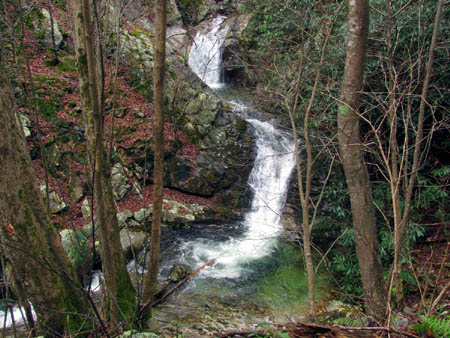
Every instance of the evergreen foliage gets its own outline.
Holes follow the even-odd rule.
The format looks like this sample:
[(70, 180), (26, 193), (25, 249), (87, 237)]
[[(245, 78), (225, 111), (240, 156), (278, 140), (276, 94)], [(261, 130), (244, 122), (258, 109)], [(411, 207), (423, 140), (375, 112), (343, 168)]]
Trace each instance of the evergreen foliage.
[(439, 318), (435, 316), (429, 317), (422, 317), (422, 322), (411, 326), (417, 333), (423, 335), (432, 334), (434, 337), (439, 338), (450, 337), (450, 317), (444, 318)]

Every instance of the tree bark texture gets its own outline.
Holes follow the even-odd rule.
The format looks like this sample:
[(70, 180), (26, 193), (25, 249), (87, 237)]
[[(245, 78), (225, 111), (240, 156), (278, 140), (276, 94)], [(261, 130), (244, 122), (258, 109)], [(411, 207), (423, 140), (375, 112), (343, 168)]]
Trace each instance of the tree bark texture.
[(350, 197), (353, 220), (355, 243), (362, 280), (366, 308), (366, 312), (375, 318), (381, 319), (384, 313), (383, 309), (385, 302), (384, 298), (385, 291), (379, 254), (374, 207), (371, 186), (366, 165), (364, 161), (363, 147), (359, 133), (359, 94), (362, 89), (363, 75), (367, 41), (369, 20), (369, 9), (367, 0), (349, 0), (347, 43), (347, 49), (344, 78), (342, 88), (342, 99), (338, 114), (338, 135), (340, 151)]
[(144, 302), (151, 302), (157, 290), (158, 282), (157, 278), (159, 266), (159, 253), (160, 247), (161, 225), (163, 190), (164, 158), (164, 94), (165, 60), (166, 26), (167, 4), (165, 0), (157, 0), (156, 9), (156, 39), (154, 69), (154, 101), (153, 124), (154, 156), (154, 168), (153, 173), (154, 177), (153, 196), (153, 208), (151, 238), (151, 254), (147, 268), (149, 272), (145, 281)]
[(103, 140), (104, 134), (103, 84), (102, 67), (100, 48), (94, 48), (99, 42), (94, 39), (99, 34), (95, 30), (92, 18), (92, 7), (89, 0), (73, 0), (72, 5), (75, 33), (75, 44), (80, 81), (80, 91), (87, 144), (87, 150), (91, 171), (94, 181), (95, 224), (100, 233), (100, 247), (103, 273), (105, 278), (107, 300), (106, 304), (107, 316), (111, 322), (117, 323), (133, 315), (135, 308), (135, 294), (126, 267), (126, 262), (122, 250), (120, 239), (120, 230), (117, 218), (111, 183), (110, 164), (107, 160), (107, 155)]
[(87, 317), (89, 313), (86, 297), (83, 293), (83, 288), (80, 284), (65, 254), (56, 231), (50, 221), (42, 198), (25, 139), (21, 121), (15, 107), (9, 80), (4, 66), (0, 62), (0, 136), (0, 208), (0, 237), (2, 248), (7, 260), (12, 266), (14, 278), (14, 282), (21, 285), (26, 296), (33, 305), (38, 317), (38, 322), (42, 333), (47, 337), (58, 337), (87, 325), (82, 323)]

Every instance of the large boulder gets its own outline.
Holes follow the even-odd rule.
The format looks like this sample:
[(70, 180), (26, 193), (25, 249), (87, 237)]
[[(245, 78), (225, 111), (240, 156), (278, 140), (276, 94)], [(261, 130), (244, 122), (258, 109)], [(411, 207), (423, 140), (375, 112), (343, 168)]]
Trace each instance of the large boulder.
[[(63, 43), (63, 35), (59, 28), (58, 22), (55, 17), (51, 18), (50, 14), (47, 9), (44, 8), (37, 14), (33, 21), (33, 26), (36, 34), (41, 40), (43, 45), (48, 48), (54, 48), (52, 47), (60, 48)], [(52, 31), (52, 20), (53, 22), (53, 34)], [(54, 45), (52, 44), (54, 40)]]
[(148, 234), (142, 231), (134, 231), (131, 229), (125, 228), (120, 231), (120, 240), (123, 252), (126, 258), (129, 259), (135, 258), (135, 257), (144, 247), (146, 243), (148, 238)]

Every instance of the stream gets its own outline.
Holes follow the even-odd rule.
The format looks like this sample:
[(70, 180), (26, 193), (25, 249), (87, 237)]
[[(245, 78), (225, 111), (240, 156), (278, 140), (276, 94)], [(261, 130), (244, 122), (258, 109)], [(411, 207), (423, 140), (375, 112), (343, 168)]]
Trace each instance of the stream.
[[(269, 122), (263, 122), (253, 118), (247, 118), (250, 108), (240, 102), (238, 98), (223, 98), (227, 86), (224, 82), (222, 54), (228, 28), (225, 23), (226, 17), (220, 16), (212, 21), (208, 31), (198, 31), (189, 55), (189, 65), (201, 80), (227, 102), (235, 105), (235, 112), (247, 120), (254, 135), (256, 144), (254, 165), (249, 176), (248, 183), (253, 193), (250, 210), (245, 214), (242, 223), (236, 225), (232, 231), (225, 233), (212, 230), (196, 231), (195, 238), (189, 233), (178, 232), (170, 248), (161, 253), (162, 261), (161, 266), (163, 277), (174, 264), (187, 264), (195, 270), (215, 258), (215, 264), (204, 269), (165, 304), (156, 309), (155, 317), (170, 322), (179, 322), (184, 327), (190, 323), (203, 322), (202, 330), (220, 330), (223, 322), (230, 328), (248, 327), (260, 323), (301, 318), (306, 309), (307, 286), (306, 274), (303, 268), (303, 260), (299, 249), (279, 239), (282, 229), (280, 221), (287, 195), (290, 177), (295, 165), (294, 144), (290, 135), (277, 129)], [(317, 283), (319, 287), (325, 285), (325, 280), (319, 277)], [(233, 314), (238, 313), (238, 318), (233, 322)], [(213, 322), (217, 327), (207, 327)]]

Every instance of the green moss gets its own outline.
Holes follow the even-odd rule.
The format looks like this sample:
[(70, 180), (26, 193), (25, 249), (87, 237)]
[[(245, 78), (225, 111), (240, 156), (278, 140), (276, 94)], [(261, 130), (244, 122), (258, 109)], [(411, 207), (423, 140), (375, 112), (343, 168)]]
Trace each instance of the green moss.
[(118, 320), (129, 319), (134, 317), (134, 315), (136, 300), (135, 293), (132, 287), (130, 279), (128, 274), (126, 271), (117, 278), (117, 287), (119, 291), (118, 305), (121, 311), (121, 316)]
[(236, 121), (236, 130), (241, 134), (246, 132), (247, 128), (247, 123), (244, 119), (238, 118)]
[[(57, 78), (52, 77), (45, 75), (36, 75), (34, 85), (36, 93), (36, 103), (38, 112), (46, 121), (51, 122), (55, 121), (57, 117), (57, 112), (61, 110), (63, 107), (61, 98), (63, 94), (62, 90), (63, 84), (61, 80)], [(34, 110), (34, 105), (29, 108)], [(32, 104), (31, 99), (29, 104)]]
[(76, 60), (71, 58), (66, 58), (62, 60), (61, 59), (57, 66), (58, 69), (64, 72), (76, 73), (77, 71), (77, 67)]
[(344, 115), (344, 116), (349, 114), (350, 112), (350, 110), (348, 106), (344, 104), (343, 104), (339, 106), (338, 110), (340, 115)]
[(79, 66), (82, 67), (87, 67), (87, 54), (85, 53), (80, 49), (79, 52), (79, 56), (77, 60)]
[(43, 98), (37, 98), (36, 101), (38, 109), (39, 114), (47, 121), (50, 122), (56, 120), (57, 116), (57, 112), (61, 110), (61, 106), (58, 103), (50, 101)]
[(75, 292), (70, 288), (66, 287), (64, 291), (57, 302), (56, 309), (65, 309), (66, 316), (61, 319), (61, 323), (65, 328), (65, 333), (77, 333), (77, 338), (79, 332), (87, 332), (92, 328), (88, 326), (90, 322), (85, 320), (86, 313), (83, 313), (83, 309), (87, 308), (86, 304), (79, 293)]
[(217, 210), (219, 214), (229, 217), (233, 215), (232, 209), (226, 206), (219, 206), (221, 207), (217, 207)]
[(141, 34), (145, 34), (145, 32), (139, 28), (137, 28), (132, 32), (130, 34), (131, 36), (136, 37), (140, 36)]

